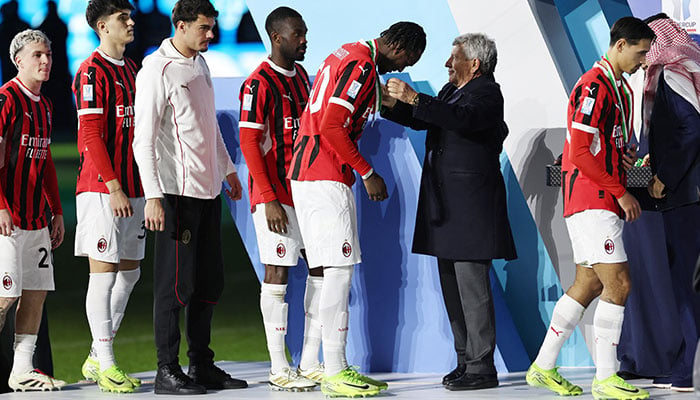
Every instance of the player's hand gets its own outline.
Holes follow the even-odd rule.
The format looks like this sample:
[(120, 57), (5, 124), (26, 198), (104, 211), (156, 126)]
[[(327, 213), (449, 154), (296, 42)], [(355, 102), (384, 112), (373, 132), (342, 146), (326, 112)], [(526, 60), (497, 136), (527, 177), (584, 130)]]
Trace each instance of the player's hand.
[(647, 187), (649, 193), (651, 197), (657, 199), (661, 199), (666, 196), (665, 189), (665, 184), (659, 179), (657, 175), (654, 175), (650, 180)]
[(233, 200), (240, 200), (242, 196), (242, 187), (237, 175), (238, 174), (234, 172), (226, 176), (226, 180), (230, 187), (230, 189), (227, 188), (225, 191), (228, 196)]
[(52, 250), (55, 249), (61, 245), (64, 239), (65, 231), (64, 223), (64, 219), (62, 215), (54, 215), (52, 219), (52, 229), (50, 234)]
[(128, 198), (124, 192), (120, 187), (117, 191), (113, 191), (109, 194), (109, 198), (110, 206), (113, 212), (113, 215), (117, 217), (131, 217), (133, 214), (133, 208)]
[(623, 166), (626, 171), (629, 171), (635, 164), (637, 160), (637, 145), (633, 145), (628, 148), (626, 152), (623, 156)]
[(384, 180), (376, 171), (366, 179), (363, 179), (363, 182), (367, 191), (369, 198), (374, 201), (382, 201), (388, 198), (387, 189)]
[(287, 233), (288, 217), (286, 212), (279, 201), (278, 199), (265, 203), (265, 213), (268, 225), (269, 230), (276, 233)]
[(397, 101), (395, 98), (391, 97), (386, 86), (387, 85), (381, 84), (382, 96), (382, 105), (383, 107), (392, 108), (394, 107)]
[(0, 212), (0, 235), (7, 236), (11, 236), (13, 228), (12, 216), (8, 209), (2, 209)]
[(632, 222), (638, 219), (641, 214), (641, 208), (639, 203), (633, 195), (626, 191), (623, 196), (617, 199), (618, 203), (622, 208), (625, 213), (625, 220), (628, 222)]
[(650, 166), (650, 156), (651, 155), (647, 154), (643, 157), (642, 166), (647, 167), (645, 166)]
[(146, 229), (153, 231), (164, 231), (165, 226), (164, 221), (165, 213), (161, 203), (162, 198), (153, 198), (147, 200), (144, 211), (144, 215), (145, 219), (144, 222)]
[(411, 86), (404, 82), (396, 78), (390, 78), (387, 82), (387, 91), (390, 96), (396, 99), (405, 103), (410, 104), (413, 99), (417, 94), (417, 93)]

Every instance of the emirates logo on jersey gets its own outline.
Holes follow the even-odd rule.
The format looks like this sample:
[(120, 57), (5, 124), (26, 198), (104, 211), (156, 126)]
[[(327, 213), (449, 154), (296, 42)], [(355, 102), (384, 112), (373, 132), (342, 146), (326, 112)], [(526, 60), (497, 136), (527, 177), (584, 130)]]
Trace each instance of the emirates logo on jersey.
[(615, 246), (613, 241), (611, 239), (607, 239), (604, 244), (604, 248), (606, 253), (609, 254), (613, 254), (615, 250)]
[(283, 243), (279, 243), (276, 248), (276, 253), (279, 258), (284, 258), (286, 254), (286, 248)]
[(345, 257), (350, 257), (352, 253), (352, 248), (349, 242), (345, 241), (342, 246), (342, 252)]
[(12, 278), (9, 275), (5, 274), (2, 279), (2, 283), (5, 290), (9, 290), (12, 288), (13, 284)]
[(104, 253), (106, 251), (107, 247), (107, 242), (105, 238), (100, 238), (98, 241), (97, 245), (97, 249), (100, 253)]

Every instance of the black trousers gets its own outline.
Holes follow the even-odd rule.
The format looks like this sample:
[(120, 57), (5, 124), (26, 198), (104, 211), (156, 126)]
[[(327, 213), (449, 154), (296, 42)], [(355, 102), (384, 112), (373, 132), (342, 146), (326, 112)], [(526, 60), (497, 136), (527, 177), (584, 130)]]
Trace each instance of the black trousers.
[(454, 344), (459, 364), (466, 364), (466, 373), (479, 374), (496, 374), (493, 358), (496, 344), (495, 314), (490, 282), (489, 271), (491, 267), (491, 260), (467, 261), (457, 261), (438, 258), (439, 273), (443, 297), (454, 338)]
[(162, 202), (165, 213), (165, 231), (156, 233), (154, 265), (154, 331), (158, 362), (158, 367), (175, 364), (179, 364), (178, 355), (181, 337), (179, 323), (180, 310), (185, 307), (186, 333), (190, 365), (207, 363), (213, 361), (214, 353), (209, 347), (211, 336), (211, 322), (214, 308), (223, 290), (223, 263), (220, 226), (221, 210), (221, 202), (218, 196), (214, 199), (200, 199), (166, 194)]

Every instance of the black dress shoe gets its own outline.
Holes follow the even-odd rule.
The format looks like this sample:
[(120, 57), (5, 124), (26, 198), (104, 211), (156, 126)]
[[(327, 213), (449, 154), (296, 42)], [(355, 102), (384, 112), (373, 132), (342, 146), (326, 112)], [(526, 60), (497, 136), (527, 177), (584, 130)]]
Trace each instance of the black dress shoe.
[(452, 391), (471, 390), (485, 389), (490, 388), (497, 387), (499, 383), (496, 374), (477, 374), (465, 373), (459, 378), (448, 382), (445, 386), (445, 388)]
[(203, 386), (207, 389), (217, 390), (245, 388), (249, 386), (245, 380), (235, 379), (212, 363), (206, 364), (190, 365), (188, 371), (188, 375), (196, 383)]
[(184, 374), (179, 366), (173, 366), (167, 365), (159, 368), (156, 375), (154, 388), (155, 394), (185, 395), (206, 394), (206, 389), (204, 386), (194, 383), (190, 377)]
[(454, 369), (449, 373), (443, 377), (442, 382), (443, 385), (445, 385), (449, 382), (459, 378), (465, 373), (466, 369), (466, 364), (458, 364), (455, 369)]

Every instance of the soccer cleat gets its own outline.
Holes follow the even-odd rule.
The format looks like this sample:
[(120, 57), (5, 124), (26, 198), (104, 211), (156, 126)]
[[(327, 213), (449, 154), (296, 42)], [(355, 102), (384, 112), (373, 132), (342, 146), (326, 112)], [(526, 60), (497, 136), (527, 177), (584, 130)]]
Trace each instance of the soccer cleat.
[(558, 368), (547, 370), (542, 369), (533, 362), (526, 374), (526, 382), (531, 386), (545, 388), (550, 390), (562, 396), (576, 396), (582, 394), (582, 389), (580, 386), (574, 385), (559, 374), (557, 370)]
[(306, 370), (302, 370), (301, 367), (297, 368), (297, 374), (303, 377), (311, 380), (318, 384), (322, 382), (325, 372), (323, 364), (320, 363), (315, 366)]
[(134, 393), (135, 388), (124, 372), (117, 366), (115, 365), (104, 371), (101, 371), (97, 381), (97, 383), (101, 391), (105, 392), (122, 393)]
[(354, 367), (349, 367), (356, 371), (359, 378), (364, 381), (371, 385), (375, 386), (381, 390), (387, 390), (388, 388), (388, 383), (382, 381), (376, 380), (368, 376), (360, 374), (357, 367), (352, 366)]
[(376, 386), (372, 385), (361, 379), (361, 375), (351, 368), (346, 368), (337, 374), (332, 376), (325, 376), (321, 384), (321, 392), (328, 397), (361, 397), (374, 396), (379, 394), (380, 389)]
[(36, 369), (20, 374), (15, 374), (11, 373), (8, 380), (8, 386), (15, 391), (51, 391), (56, 389), (60, 389), (66, 385), (66, 382), (61, 380), (56, 379), (44, 373), (37, 369)]
[(96, 382), (99, 377), (100, 371), (99, 361), (95, 358), (90, 355), (88, 355), (82, 366), (81, 371), (86, 380), (92, 381)]
[(297, 372), (288, 367), (286, 367), (276, 373), (269, 372), (269, 385), (273, 390), (298, 392), (303, 391), (312, 391), (317, 384), (317, 383), (312, 380), (299, 375)]
[[(82, 373), (86, 380), (93, 381), (97, 382), (100, 374), (100, 369), (99, 362), (96, 358), (89, 355), (83, 364), (81, 369)], [(128, 380), (129, 380), (135, 389), (141, 386), (141, 379), (125, 374)]]
[(616, 374), (614, 374), (600, 382), (597, 378), (594, 378), (592, 385), (592, 392), (594, 399), (599, 400), (607, 399), (618, 400), (636, 400), (645, 399), (649, 397), (648, 391), (631, 385), (626, 382)]

